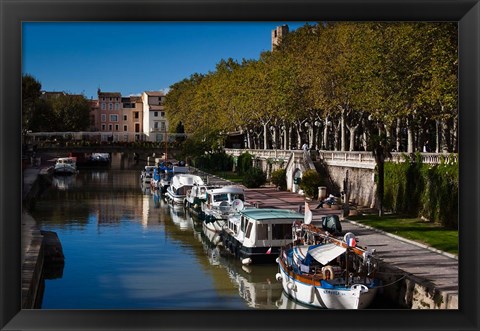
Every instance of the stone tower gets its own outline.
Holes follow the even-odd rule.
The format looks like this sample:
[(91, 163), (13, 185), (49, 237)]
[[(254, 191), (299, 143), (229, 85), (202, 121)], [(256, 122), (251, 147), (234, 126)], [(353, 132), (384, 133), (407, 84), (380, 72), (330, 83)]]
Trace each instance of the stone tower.
[(272, 51), (280, 44), (283, 37), (288, 34), (289, 30), (288, 25), (284, 25), (280, 26), (277, 26), (276, 29), (272, 30)]

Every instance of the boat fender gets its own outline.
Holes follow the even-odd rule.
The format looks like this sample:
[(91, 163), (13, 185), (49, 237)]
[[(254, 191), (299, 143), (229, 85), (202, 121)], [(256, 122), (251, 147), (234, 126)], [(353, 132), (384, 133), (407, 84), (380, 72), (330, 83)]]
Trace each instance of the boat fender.
[(279, 257), (277, 257), (275, 261), (276, 261), (277, 265), (279, 262)]
[(247, 265), (251, 263), (252, 262), (251, 258), (244, 258), (246, 259), (242, 259), (241, 261), (243, 265)]
[(282, 281), (282, 275), (280, 273), (276, 273), (276, 279), (278, 282)]
[(312, 303), (314, 302), (315, 296), (315, 287), (313, 284), (311, 287), (310, 298), (309, 302)]
[(322, 273), (323, 279), (328, 280), (333, 279), (334, 277), (334, 270), (332, 266), (326, 266), (322, 268)]
[(252, 270), (251, 266), (243, 265), (242, 266), (242, 270), (243, 270), (249, 274), (253, 271)]
[(296, 291), (296, 285), (292, 282), (288, 282), (286, 286), (287, 286), (287, 289), (292, 291)]
[(214, 245), (218, 245), (218, 244), (220, 241), (220, 236), (217, 234), (213, 237), (212, 242)]
[(367, 293), (368, 291), (368, 287), (366, 285), (360, 284), (353, 284), (351, 287), (352, 290), (356, 291), (361, 294), (362, 293)]

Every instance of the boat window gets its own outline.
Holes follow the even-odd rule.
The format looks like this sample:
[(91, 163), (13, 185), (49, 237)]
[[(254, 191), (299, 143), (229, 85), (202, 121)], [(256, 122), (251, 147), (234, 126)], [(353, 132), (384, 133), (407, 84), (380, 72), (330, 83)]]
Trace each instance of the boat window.
[(239, 199), (243, 201), (245, 201), (244, 195), (242, 194), (233, 194), (232, 196), (232, 200)]
[(245, 232), (246, 224), (247, 223), (244, 216), (242, 216), (241, 219), (241, 229), (244, 233)]
[(256, 236), (256, 240), (267, 240), (268, 238), (268, 224), (257, 224), (256, 230), (257, 234)]
[(292, 225), (290, 224), (272, 224), (272, 240), (288, 239), (292, 239)]
[(228, 194), (224, 193), (226, 194), (222, 194), (214, 195), (214, 202), (223, 201), (228, 201)]
[(247, 228), (246, 234), (246, 238), (250, 238), (251, 231), (253, 226), (253, 223), (251, 222), (249, 222)]

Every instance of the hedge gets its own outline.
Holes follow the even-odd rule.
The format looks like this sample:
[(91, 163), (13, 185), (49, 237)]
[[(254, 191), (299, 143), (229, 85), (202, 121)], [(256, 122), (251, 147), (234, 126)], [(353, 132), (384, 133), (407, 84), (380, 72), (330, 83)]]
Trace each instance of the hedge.
[(385, 162), (385, 174), (384, 207), (398, 213), (402, 213), (410, 216), (417, 217), (423, 216), (431, 221), (438, 223), (449, 228), (458, 228), (458, 163), (453, 161), (448, 157), (442, 159), (441, 163), (433, 166), (422, 163), (418, 153), (414, 160), (412, 160), (406, 156), (404, 163), (399, 163)]

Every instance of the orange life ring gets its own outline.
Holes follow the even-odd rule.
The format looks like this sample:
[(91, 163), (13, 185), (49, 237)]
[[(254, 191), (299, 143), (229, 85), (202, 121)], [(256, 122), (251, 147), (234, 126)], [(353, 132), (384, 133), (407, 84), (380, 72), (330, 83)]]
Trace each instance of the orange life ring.
[(326, 266), (322, 268), (322, 273), (323, 279), (328, 280), (333, 279), (334, 277), (334, 270), (332, 266)]

